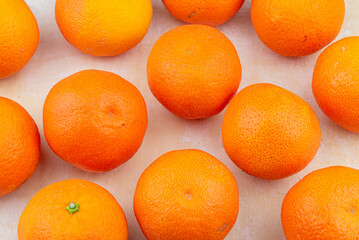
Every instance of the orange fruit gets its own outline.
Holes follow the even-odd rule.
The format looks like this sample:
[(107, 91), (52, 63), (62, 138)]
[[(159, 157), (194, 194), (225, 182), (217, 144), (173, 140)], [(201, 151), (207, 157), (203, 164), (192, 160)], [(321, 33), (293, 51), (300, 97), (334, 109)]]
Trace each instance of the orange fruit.
[(358, 213), (359, 207), (359, 171), (355, 169), (346, 167), (336, 166), (318, 170), (309, 174), (292, 187), (285, 197), (282, 206), (281, 216), (283, 229), (287, 240), (295, 240), (299, 239), (304, 240), (354, 240), (359, 239), (359, 217)]
[(48, 240), (53, 239), (62, 240), (83, 240), (87, 239), (96, 240), (128, 240), (128, 229), (125, 215), (121, 207), (110, 192), (94, 183), (88, 181), (77, 179), (71, 179), (52, 184), (39, 191), (30, 201), (21, 215), (18, 226), (18, 236), (19, 240)]
[(25, 109), (15, 102), (6, 98), (0, 97), (0, 177), (0, 196), (6, 195), (16, 189), (30, 178), (35, 170), (39, 160), (40, 152), (40, 138), (37, 125)]
[(152, 163), (142, 174), (137, 184), (134, 199), (134, 212), (142, 230), (148, 240), (166, 240), (170, 239), (183, 240), (211, 240), (224, 239), (235, 223), (238, 214), (239, 204), (239, 196), (237, 184), (234, 177), (227, 167), (211, 155), (203, 151), (190, 149), (192, 150), (179, 150), (166, 153)]
[(225, 151), (235, 164), (245, 172), (254, 176), (265, 179), (273, 180), (287, 177), (296, 173), (306, 167), (315, 156), (320, 144), (321, 134), (319, 122), (312, 108), (302, 99), (289, 91), (277, 86), (270, 84), (254, 84), (240, 91), (233, 99), (230, 103), (225, 113), (222, 128), (222, 138)]
[(206, 118), (217, 114), (223, 110), (238, 89), (241, 79), (241, 64), (236, 49), (227, 37), (218, 30), (212, 27), (201, 25), (185, 25), (176, 28), (164, 34), (155, 44), (150, 54), (147, 66), (148, 83), (152, 92), (162, 105), (174, 114), (182, 118), (189, 119), (195, 119)]
[(225, 1), (209, 0), (204, 1), (198, 0), (162, 0), (162, 1), (170, 13), (176, 18), (180, 20), (188, 23), (203, 24), (214, 26), (222, 24), (226, 22), (236, 14), (243, 4), (245, 0), (229, 0)]
[(43, 110), (44, 133), (50, 147), (57, 155), (66, 161), (84, 170), (92, 172), (100, 172), (112, 170), (130, 159), (138, 150), (144, 137), (148, 123), (146, 105), (141, 93), (129, 82), (117, 75), (109, 72), (93, 70), (85, 70), (72, 75), (62, 80), (53, 87), (46, 98)]
[(326, 115), (336, 123), (346, 129), (354, 132), (359, 133), (359, 48), (359, 37), (348, 37), (337, 42), (328, 47), (319, 57), (315, 66), (312, 85), (313, 92), (316, 100), (320, 107)]
[(55, 11), (56, 19), (59, 29), (67, 41), (75, 47), (85, 53), (95, 56), (113, 56), (121, 54), (137, 45), (143, 39), (147, 32), (152, 18), (152, 6), (150, 0), (126, 0), (128, 1), (108, 0), (105, 1), (101, 0), (56, 0)]
[(0, 3), (0, 79), (10, 76), (20, 71), (29, 61), (35, 52), (39, 42), (39, 31), (36, 19), (24, 0), (2, 0)]
[(345, 10), (345, 5), (344, 0), (293, 0), (289, 1), (283, 0), (252, 0), (251, 14), (252, 22), (258, 36), (265, 45), (280, 55), (293, 57), (309, 55), (318, 51), (334, 40), (340, 31), (344, 20)]

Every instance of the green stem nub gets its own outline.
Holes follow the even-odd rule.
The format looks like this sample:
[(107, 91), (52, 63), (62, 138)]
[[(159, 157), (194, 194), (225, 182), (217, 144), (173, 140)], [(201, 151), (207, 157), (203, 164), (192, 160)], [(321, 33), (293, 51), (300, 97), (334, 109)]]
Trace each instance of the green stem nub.
[(69, 211), (71, 213), (69, 214), (73, 214), (78, 211), (79, 211), (79, 205), (80, 204), (76, 203), (71, 202), (65, 209)]

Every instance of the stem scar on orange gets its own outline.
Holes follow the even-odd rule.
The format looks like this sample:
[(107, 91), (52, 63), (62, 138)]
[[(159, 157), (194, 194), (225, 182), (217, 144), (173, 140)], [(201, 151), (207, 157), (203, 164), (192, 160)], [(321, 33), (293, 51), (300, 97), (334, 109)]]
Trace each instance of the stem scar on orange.
[(71, 179), (52, 184), (39, 191), (30, 201), (21, 215), (18, 227), (18, 236), (19, 240), (47, 240), (52, 239), (83, 240), (87, 239), (96, 240), (128, 240), (128, 229), (125, 215), (121, 207), (113, 196), (105, 189), (92, 182), (78, 179)]
[(109, 72), (94, 70), (85, 70), (72, 75), (62, 80), (53, 87), (46, 98), (43, 110), (43, 120), (45, 137), (52, 150), (60, 157), (66, 161), (84, 170), (92, 172), (102, 172), (111, 170), (126, 162), (135, 154), (141, 145), (146, 131), (148, 122), (146, 104), (141, 94), (134, 85), (117, 75)]
[(334, 40), (340, 31), (344, 20), (345, 12), (345, 5), (344, 0), (252, 0), (251, 13), (252, 22), (258, 36), (265, 45), (280, 55), (294, 57), (309, 55), (318, 51)]
[(237, 218), (239, 206), (239, 196), (237, 183), (233, 175), (227, 167), (213, 156), (205, 152), (193, 149), (187, 150), (179, 150), (166, 153), (153, 162), (142, 174), (137, 184), (134, 199), (134, 212), (142, 230), (148, 240), (166, 240), (173, 239), (190, 240), (194, 239), (201, 240), (220, 240), (225, 238), (235, 223)]

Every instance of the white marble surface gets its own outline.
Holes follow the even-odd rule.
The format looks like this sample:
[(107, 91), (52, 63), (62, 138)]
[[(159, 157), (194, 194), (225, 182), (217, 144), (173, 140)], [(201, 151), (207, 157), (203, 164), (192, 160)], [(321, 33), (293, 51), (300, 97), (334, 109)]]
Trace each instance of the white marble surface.
[[(306, 169), (289, 178), (276, 181), (265, 181), (247, 175), (238, 169), (225, 154), (221, 140), (221, 128), (223, 113), (209, 119), (198, 121), (188, 121), (180, 119), (171, 114), (157, 102), (149, 90), (146, 79), (146, 64), (152, 45), (163, 33), (183, 23), (176, 20), (168, 13), (160, 0), (152, 0), (154, 11), (153, 19), (148, 33), (145, 38), (137, 47), (118, 57), (108, 58), (91, 57), (80, 52), (67, 43), (58, 30), (54, 15), (55, 0), (26, 0), (37, 19), (41, 34), (39, 47), (29, 64), (19, 73), (14, 76), (0, 81), (0, 95), (13, 99), (25, 107), (35, 120), (41, 133), (42, 145), (41, 159), (37, 169), (31, 179), (13, 193), (0, 198), (0, 240), (17, 240), (17, 224), (21, 213), (32, 196), (40, 189), (56, 181), (72, 178), (81, 178), (95, 182), (109, 190), (116, 198), (126, 213), (131, 239), (139, 240), (145, 239), (134, 216), (132, 202), (136, 183), (143, 170), (154, 160), (167, 151), (186, 148), (197, 148), (207, 151), (225, 163), (234, 174), (238, 182), (240, 193), (240, 209), (237, 222), (226, 239), (231, 240), (285, 240), (280, 221), (280, 209), (282, 200), (285, 194), (301, 177), (318, 168), (335, 165), (341, 165), (359, 168), (359, 135), (348, 132), (337, 126), (324, 115), (316, 104), (311, 91), (311, 78), (315, 62), (319, 53), (307, 57), (291, 59), (277, 55), (264, 46), (257, 37), (250, 20), (250, 1), (248, 0), (234, 18), (218, 28), (230, 38), (236, 47), (242, 62), (243, 76), (240, 90), (253, 83), (270, 82), (285, 88), (299, 95), (311, 105), (319, 118), (322, 130), (322, 141), (318, 154)], [(80, 70), (92, 68), (110, 71), (120, 75), (136, 85), (143, 95), (147, 103), (149, 118), (149, 126), (142, 146), (136, 155), (124, 165), (110, 172), (102, 174), (90, 174), (79, 170), (60, 159), (52, 152), (45, 141), (42, 125), (42, 106), (48, 92), (53, 85), (63, 78)], [(359, 35), (359, 0), (346, 0), (346, 16), (344, 25), (338, 39), (352, 35)]]

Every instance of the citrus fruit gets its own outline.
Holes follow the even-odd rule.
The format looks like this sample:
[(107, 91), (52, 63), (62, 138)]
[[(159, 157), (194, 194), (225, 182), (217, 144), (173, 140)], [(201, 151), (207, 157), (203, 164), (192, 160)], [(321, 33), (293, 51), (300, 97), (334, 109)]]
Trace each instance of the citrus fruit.
[(287, 240), (293, 240), (297, 239), (306, 240), (337, 240), (341, 239), (350, 240), (354, 240), (359, 239), (359, 217), (358, 213), (359, 209), (359, 171), (352, 168), (337, 166), (333, 166), (315, 171), (309, 174), (292, 187), (285, 197), (282, 206), (281, 216), (283, 229)]
[(203, 24), (214, 26), (222, 24), (226, 22), (236, 14), (243, 4), (245, 0), (229, 0), (225, 1), (209, 0), (204, 1), (198, 0), (162, 0), (162, 1), (170, 13), (176, 18), (180, 20), (188, 23)]
[(45, 136), (50, 147), (57, 155), (66, 161), (84, 170), (92, 172), (100, 172), (112, 170), (128, 160), (136, 153), (140, 146), (144, 137), (148, 123), (146, 105), (142, 96), (135, 86), (117, 75), (109, 72), (94, 70), (86, 70), (74, 74), (62, 80), (53, 87), (46, 98), (43, 110), (43, 120)]
[(40, 152), (40, 138), (37, 126), (34, 121), (25, 109), (15, 102), (6, 98), (0, 97), (0, 177), (0, 197), (13, 191), (30, 178), (35, 170), (39, 160)]
[(354, 132), (359, 133), (359, 48), (359, 37), (348, 37), (337, 42), (328, 47), (319, 57), (315, 66), (313, 77), (312, 87), (315, 98), (318, 104), (325, 114), (336, 123), (346, 129)]
[(56, 19), (59, 29), (67, 41), (75, 47), (85, 53), (95, 56), (113, 56), (118, 55), (134, 47), (143, 39), (147, 32), (152, 18), (152, 6), (150, 0), (105, 0), (79, 0), (75, 1), (71, 0), (56, 0), (55, 11)]
[(48, 240), (52, 239), (81, 240), (89, 239), (94, 240), (128, 240), (128, 231), (126, 217), (121, 207), (110, 192), (94, 183), (88, 181), (77, 179), (70, 179), (52, 184), (39, 191), (30, 201), (21, 215), (18, 226), (18, 236), (19, 240)]
[(235, 164), (245, 172), (254, 176), (265, 179), (273, 180), (287, 177), (296, 173), (306, 167), (316, 154), (320, 144), (321, 134), (319, 122), (312, 108), (302, 99), (289, 91), (275, 85), (262, 83), (252, 85), (240, 91), (233, 99), (230, 103), (225, 113), (222, 128), (222, 138), (225, 151)]
[(159, 101), (164, 106), (170, 111), (181, 118), (190, 119), (195, 119), (206, 118), (217, 114), (223, 110), (238, 89), (241, 79), (241, 64), (236, 49), (227, 37), (218, 30), (212, 27), (203, 25), (185, 25), (176, 28), (164, 34), (155, 44), (150, 54), (147, 66), (147, 74), (149, 87), (154, 95)]
[(251, 14), (252, 22), (258, 36), (265, 45), (280, 55), (293, 57), (309, 55), (318, 51), (334, 40), (340, 31), (344, 20), (345, 10), (345, 5), (344, 0), (293, 0), (289, 1), (281, 0), (252, 0)]
[(39, 42), (39, 31), (36, 19), (24, 0), (2, 0), (0, 3), (0, 79), (10, 76), (20, 71), (29, 61), (35, 52)]
[(138, 181), (134, 198), (134, 212), (142, 230), (148, 240), (166, 240), (170, 239), (185, 240), (211, 240), (224, 239), (235, 223), (238, 214), (239, 204), (239, 196), (237, 184), (234, 177), (227, 167), (211, 155), (205, 152), (198, 150), (191, 149), (189, 150), (180, 150), (168, 152), (157, 159), (143, 172)]

